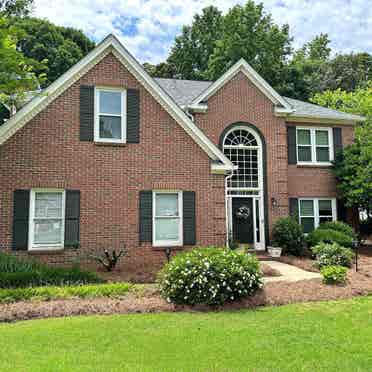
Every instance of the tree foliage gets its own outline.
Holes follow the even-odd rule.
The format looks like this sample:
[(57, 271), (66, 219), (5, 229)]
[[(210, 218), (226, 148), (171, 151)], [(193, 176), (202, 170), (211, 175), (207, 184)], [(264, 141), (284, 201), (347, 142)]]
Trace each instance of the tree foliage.
[(33, 0), (0, 0), (0, 11), (1, 15), (6, 17), (13, 16), (18, 16), (20, 17), (29, 15), (30, 12), (33, 4)]
[[(83, 57), (96, 45), (80, 31), (72, 28), (57, 26), (45, 20), (34, 18), (18, 18), (12, 18), (12, 22), (14, 26), (23, 31), (23, 35), (18, 39), (17, 46), (19, 50), (23, 53), (25, 57), (33, 59), (40, 62), (46, 60), (46, 64), (47, 68), (45, 81), (43, 82), (43, 86), (49, 85)], [(42, 72), (36, 68), (35, 73)]]
[(219, 77), (240, 58), (244, 58), (259, 73), (281, 94), (289, 97), (307, 100), (315, 93), (340, 88), (348, 92), (352, 91), (359, 87), (365, 87), (367, 82), (372, 77), (372, 56), (367, 53), (332, 55), (329, 36), (321, 33), (297, 50), (293, 50), (288, 25), (278, 26), (273, 22), (270, 14), (265, 12), (262, 4), (256, 4), (250, 0), (244, 5), (237, 5), (233, 7), (224, 15), (214, 6), (205, 7), (201, 14), (195, 15), (191, 24), (183, 27), (180, 35), (176, 37), (167, 60), (157, 65), (145, 63), (144, 66), (151, 76), (161, 77), (202, 80), (215, 80)]
[[(44, 65), (42, 62), (38, 62), (30, 58), (25, 57), (17, 48), (17, 42), (23, 33), (15, 26), (9, 23), (8, 19), (0, 16), (0, 102), (11, 111), (12, 109), (20, 106), (24, 101), (26, 92), (37, 89), (45, 77), (43, 73)], [(38, 69), (38, 73), (34, 72)]]
[(211, 6), (203, 9), (202, 14), (195, 16), (191, 25), (183, 27), (181, 35), (176, 38), (167, 61), (156, 66), (147, 65), (147, 69), (153, 76), (203, 80), (215, 80), (241, 58), (245, 58), (254, 68), (275, 86), (281, 80), (280, 76), (290, 52), (290, 39), (287, 25), (280, 27), (273, 23), (271, 15), (265, 13), (262, 4), (257, 5), (250, 0), (243, 6), (237, 5), (232, 8), (224, 15), (215, 7)]
[(366, 116), (366, 121), (360, 124), (356, 128), (356, 136), (355, 143), (345, 148), (343, 152), (336, 157), (334, 171), (339, 182), (338, 187), (344, 199), (347, 206), (355, 206), (368, 212), (372, 212), (372, 81), (370, 81), (365, 88), (359, 88), (352, 92), (347, 92), (340, 89), (333, 91), (327, 91), (323, 93), (314, 95), (312, 101), (317, 104), (355, 114), (360, 114)]
[(283, 94), (293, 98), (304, 99), (308, 99), (312, 93), (319, 91), (319, 86), (322, 81), (322, 74), (321, 72), (322, 66), (328, 62), (331, 50), (329, 46), (330, 41), (327, 34), (320, 34), (306, 44), (301, 48), (293, 53), (293, 57), (286, 67), (285, 74), (283, 78), (281, 92)]
[(291, 52), (290, 45), (289, 28), (287, 24), (281, 27), (273, 23), (271, 15), (265, 13), (262, 4), (257, 5), (252, 1), (248, 1), (244, 6), (236, 5), (224, 16), (222, 23), (222, 33), (220, 38), (216, 41), (216, 45), (209, 59), (208, 66), (207, 75), (209, 79), (215, 80), (219, 77), (239, 59), (244, 58), (252, 67), (275, 87), (281, 79), (281, 74), (287, 58)]

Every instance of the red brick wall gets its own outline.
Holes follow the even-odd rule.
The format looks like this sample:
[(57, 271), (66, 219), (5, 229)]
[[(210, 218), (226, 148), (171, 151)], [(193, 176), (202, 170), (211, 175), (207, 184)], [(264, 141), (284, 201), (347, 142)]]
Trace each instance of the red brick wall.
[[(215, 144), (219, 144), (221, 134), (226, 127), (235, 122), (246, 122), (254, 125), (264, 135), (267, 149), (267, 172), (269, 229), (278, 217), (289, 215), (289, 208), (288, 201), (289, 197), (336, 196), (336, 181), (329, 168), (307, 167), (292, 165), (288, 165), (286, 125), (323, 126), (319, 124), (297, 123), (286, 123), (284, 118), (275, 117), (273, 103), (254, 86), (243, 73), (239, 73), (212, 96), (208, 100), (208, 112), (195, 114), (195, 122), (212, 140)], [(343, 146), (353, 142), (354, 131), (352, 126), (342, 126), (342, 132)], [(274, 197), (278, 202), (278, 207), (272, 207), (270, 200)], [(325, 125), (331, 128), (332, 125)]]
[[(288, 165), (288, 192), (290, 197), (323, 197), (328, 196), (333, 197), (337, 197), (336, 180), (329, 167), (304, 166), (302, 165)], [(303, 126), (330, 127), (338, 127), (342, 128), (342, 138), (343, 146), (345, 146), (352, 143), (354, 139), (354, 130), (352, 126), (329, 125), (302, 123), (288, 123), (287, 126)]]
[[(152, 248), (150, 244), (138, 244), (138, 199), (139, 191), (160, 188), (196, 191), (197, 243), (204, 245), (222, 245), (225, 240), (224, 203), (224, 176), (210, 173), (210, 160), (206, 154), (117, 60), (111, 53), (61, 95), (4, 144), (0, 148), (0, 249), (10, 249), (11, 241), (13, 190), (40, 187), (46, 188), (77, 189), (81, 191), (81, 248), (76, 251), (70, 249), (56, 255), (44, 254), (37, 257), (48, 262), (66, 264), (76, 259), (85, 262), (89, 255), (108, 247), (118, 247), (120, 241), (124, 241), (128, 250), (125, 268), (132, 271), (147, 272), (159, 267), (165, 257), (163, 252)], [(79, 141), (79, 88), (80, 84), (89, 85), (116, 86), (140, 89), (141, 118), (140, 143), (123, 146), (105, 146)]]
[[(288, 166), (286, 141), (286, 128), (284, 118), (279, 118), (274, 116), (274, 106), (272, 102), (252, 84), (243, 73), (239, 73), (227, 83), (208, 100), (208, 109), (207, 113), (196, 114), (195, 122), (212, 140), (215, 144), (219, 144), (220, 137), (224, 129), (231, 124), (235, 122), (246, 122), (252, 124), (257, 127), (264, 137), (266, 142), (267, 160), (267, 170), (269, 221), (270, 226), (277, 217), (288, 215), (288, 207), (287, 172)], [(273, 208), (270, 201), (273, 196), (278, 202), (278, 206)]]

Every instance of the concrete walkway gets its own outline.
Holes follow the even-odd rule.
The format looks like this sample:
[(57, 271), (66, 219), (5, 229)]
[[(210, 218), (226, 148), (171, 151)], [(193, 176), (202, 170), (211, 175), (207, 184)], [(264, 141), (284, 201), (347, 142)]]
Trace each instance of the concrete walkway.
[(309, 279), (320, 278), (322, 277), (320, 273), (306, 271), (302, 269), (295, 266), (280, 262), (276, 261), (264, 261), (265, 265), (266, 265), (280, 272), (281, 276), (273, 277), (264, 277), (264, 282), (288, 281), (293, 282)]

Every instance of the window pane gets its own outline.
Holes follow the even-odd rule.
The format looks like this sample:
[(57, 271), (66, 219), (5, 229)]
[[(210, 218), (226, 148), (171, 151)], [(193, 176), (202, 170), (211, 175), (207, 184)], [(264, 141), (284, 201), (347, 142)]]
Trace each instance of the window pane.
[(328, 131), (321, 131), (317, 130), (315, 134), (316, 138), (316, 145), (327, 145), (329, 144), (328, 139)]
[(99, 101), (99, 111), (100, 113), (121, 115), (121, 92), (100, 91), (99, 94), (100, 94)]
[(62, 229), (62, 220), (35, 220), (34, 227), (34, 244), (57, 244), (62, 243), (62, 235), (61, 237)]
[(42, 218), (57, 218), (62, 217), (62, 193), (35, 193), (35, 217)]
[(120, 117), (116, 117), (104, 116), (101, 115), (99, 118), (99, 134), (101, 139), (121, 139), (121, 119)]
[(305, 218), (301, 218), (301, 224), (303, 227), (304, 233), (308, 233), (314, 230), (314, 218), (306, 217)]
[(160, 219), (156, 219), (155, 222), (155, 237), (156, 241), (160, 241), (164, 240), (171, 241), (178, 241), (179, 239), (179, 222), (180, 222), (178, 218), (162, 218)]
[(329, 148), (327, 147), (317, 147), (316, 149), (316, 153), (317, 161), (320, 162), (328, 162), (330, 161), (329, 152)]
[(312, 159), (311, 158), (311, 147), (309, 146), (299, 146), (298, 149), (298, 161), (309, 161), (309, 163)]
[(301, 200), (300, 203), (300, 215), (303, 216), (314, 216), (314, 211), (313, 200)]
[(311, 137), (310, 130), (298, 130), (297, 133), (297, 138), (298, 144), (303, 145), (310, 145), (311, 143)]
[(319, 220), (320, 225), (321, 223), (333, 221), (332, 217), (320, 217)]
[(319, 200), (319, 216), (332, 216), (332, 201), (330, 200)]
[(155, 199), (156, 209), (155, 214), (156, 212), (156, 216), (177, 216), (179, 215), (178, 206), (178, 194), (156, 194)]

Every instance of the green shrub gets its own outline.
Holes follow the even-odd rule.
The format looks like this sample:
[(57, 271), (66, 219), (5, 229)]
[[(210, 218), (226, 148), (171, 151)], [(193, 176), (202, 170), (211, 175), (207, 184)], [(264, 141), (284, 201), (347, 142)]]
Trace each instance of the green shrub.
[(22, 259), (18, 257), (12, 256), (9, 254), (4, 253), (0, 252), (0, 272), (28, 272), (40, 269), (43, 265), (33, 260), (27, 259)]
[(326, 266), (321, 269), (321, 273), (323, 276), (323, 282), (327, 284), (345, 284), (347, 279), (347, 270), (345, 267), (341, 266), (333, 265), (335, 266)]
[(352, 250), (348, 248), (343, 247), (336, 243), (329, 244), (322, 242), (311, 249), (316, 256), (317, 263), (319, 267), (330, 266), (341, 266), (350, 267), (354, 258), (354, 254)]
[(76, 297), (81, 298), (110, 297), (117, 297), (125, 295), (132, 287), (132, 285), (128, 283), (110, 283), (112, 284), (89, 285), (67, 286), (60, 287), (52, 286), (20, 288), (8, 289), (0, 289), (0, 303), (6, 303), (31, 300), (43, 300), (64, 299)]
[(357, 236), (353, 228), (349, 225), (341, 221), (334, 221), (330, 222), (325, 222), (321, 224), (320, 223), (319, 229), (331, 230), (338, 231), (345, 234), (346, 235), (350, 236), (353, 240), (357, 239)]
[(321, 229), (319, 228), (308, 234), (307, 239), (308, 246), (313, 247), (322, 242), (331, 243), (337, 243), (344, 247), (352, 248), (353, 242), (353, 238), (339, 231), (328, 229)]
[(273, 227), (272, 234), (272, 240), (273, 246), (277, 246), (283, 248), (283, 253), (288, 254), (292, 254), (298, 256), (302, 254), (303, 250), (304, 243), (304, 239), (303, 228), (297, 221), (290, 217), (281, 218), (276, 221)]
[(84, 271), (77, 267), (71, 268), (49, 267), (46, 265), (30, 260), (24, 260), (2, 253), (0, 256), (0, 288), (11, 288), (35, 286), (50, 285), (65, 285), (76, 284), (99, 283), (104, 282), (94, 272)]
[(205, 304), (212, 305), (223, 304), (225, 301), (232, 300), (251, 295), (262, 286), (262, 282), (258, 259), (253, 256), (221, 248), (196, 248), (191, 251), (176, 255), (163, 269), (159, 274), (158, 281), (162, 296), (171, 302), (178, 304)]

